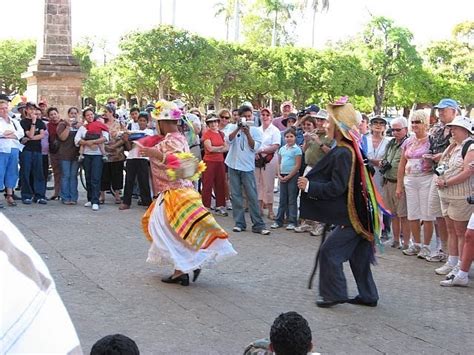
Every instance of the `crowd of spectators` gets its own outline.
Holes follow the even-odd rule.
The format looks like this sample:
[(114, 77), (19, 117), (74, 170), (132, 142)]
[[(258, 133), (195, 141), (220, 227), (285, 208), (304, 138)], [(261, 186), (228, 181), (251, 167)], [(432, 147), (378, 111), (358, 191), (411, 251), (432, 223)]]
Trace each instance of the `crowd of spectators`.
[[(473, 167), (472, 122), (462, 114), (456, 100), (443, 99), (431, 110), (414, 110), (408, 118), (400, 116), (389, 120), (384, 116), (360, 114), (360, 144), (372, 172), (375, 185), (392, 216), (384, 218), (383, 237), (391, 247), (399, 249), (406, 255), (444, 264), (434, 271), (446, 277), (442, 286), (467, 285), (466, 267), (462, 268), (460, 263), (472, 257), (471, 238), (465, 236), (473, 210), (467, 199), (471, 194), (471, 178)], [(274, 229), (283, 228), (316, 236), (321, 235), (324, 226), (316, 221), (298, 220), (299, 192), (296, 179), (308, 173), (336, 144), (327, 131), (328, 113), (314, 104), (297, 113), (290, 101), (282, 103), (278, 117), (268, 108), (254, 110), (250, 102), (234, 110), (224, 109), (203, 114), (199, 108), (187, 108), (181, 100), (174, 101), (182, 111), (180, 129), (194, 155), (206, 162), (207, 168), (196, 188), (201, 192), (204, 206), (218, 215), (226, 217), (231, 209), (234, 222), (233, 232), (247, 230), (246, 211), (250, 216), (252, 232), (267, 235)], [(78, 171), (81, 163), (85, 173), (87, 196), (86, 206), (97, 212), (109, 192), (121, 211), (129, 209), (135, 196), (141, 206), (148, 206), (157, 192), (150, 184), (150, 170), (147, 158), (140, 156), (136, 139), (157, 134), (151, 115), (152, 105), (142, 111), (135, 107), (118, 115), (114, 98), (109, 100), (100, 110), (69, 108), (66, 117), (61, 117), (58, 109), (45, 103), (22, 102), (13, 108), (2, 98), (0, 105), (0, 179), (8, 206), (16, 206), (15, 187), (21, 191), (20, 201), (25, 204), (47, 204), (46, 190), (51, 166), (54, 183), (53, 194), (48, 200), (59, 200), (66, 205), (76, 205), (78, 201)], [(16, 109), (17, 117), (11, 116), (10, 109)]]

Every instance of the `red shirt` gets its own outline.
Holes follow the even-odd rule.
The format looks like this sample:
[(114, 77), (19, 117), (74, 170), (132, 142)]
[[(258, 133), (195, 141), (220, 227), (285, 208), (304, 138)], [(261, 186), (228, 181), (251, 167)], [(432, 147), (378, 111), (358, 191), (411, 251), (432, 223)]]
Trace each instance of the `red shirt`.
[(92, 122), (91, 122), (86, 125), (87, 132), (93, 134), (102, 134), (102, 131), (104, 131), (108, 132), (109, 130), (108, 126), (107, 126), (103, 123), (97, 120)]
[[(206, 130), (202, 137), (202, 142), (205, 142), (206, 140), (210, 140), (212, 146), (215, 147), (224, 146), (224, 135), (221, 131), (215, 132), (211, 130)], [(224, 154), (216, 152), (209, 152), (204, 145), (205, 154), (204, 155), (204, 161), (220, 162), (224, 162)]]

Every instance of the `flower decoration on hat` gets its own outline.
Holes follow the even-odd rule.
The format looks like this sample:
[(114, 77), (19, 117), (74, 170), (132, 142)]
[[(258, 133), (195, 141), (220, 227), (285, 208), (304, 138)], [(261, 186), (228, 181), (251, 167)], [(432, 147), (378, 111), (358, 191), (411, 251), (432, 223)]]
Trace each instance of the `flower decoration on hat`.
[(165, 100), (160, 100), (155, 103), (154, 109), (151, 114), (154, 119), (159, 120), (167, 120), (176, 121), (181, 118), (182, 113), (174, 102), (170, 102)]
[(206, 165), (203, 161), (199, 161), (192, 153), (181, 152), (183, 153), (177, 153), (171, 154), (166, 156), (166, 172), (169, 178), (173, 181), (179, 179), (184, 179), (193, 181), (197, 181), (201, 175), (206, 169)]

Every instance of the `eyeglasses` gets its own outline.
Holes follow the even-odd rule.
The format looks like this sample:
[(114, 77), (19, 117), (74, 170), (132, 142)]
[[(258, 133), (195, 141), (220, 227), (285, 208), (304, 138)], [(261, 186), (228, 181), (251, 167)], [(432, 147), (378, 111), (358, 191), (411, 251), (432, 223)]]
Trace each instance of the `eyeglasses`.
[(419, 120), (414, 120), (416, 121), (411, 121), (412, 126), (414, 124), (418, 125), (419, 124), (423, 124), (423, 121)]
[(399, 132), (403, 130), (405, 128), (392, 128), (392, 131), (395, 132)]
[(221, 119), (230, 119), (230, 116), (220, 116)]

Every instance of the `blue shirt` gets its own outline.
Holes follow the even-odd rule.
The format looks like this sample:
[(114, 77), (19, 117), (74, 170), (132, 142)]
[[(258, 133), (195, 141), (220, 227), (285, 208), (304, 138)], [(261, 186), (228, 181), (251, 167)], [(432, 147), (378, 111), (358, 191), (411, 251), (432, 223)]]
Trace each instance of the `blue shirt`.
[(262, 132), (256, 127), (250, 126), (250, 134), (255, 142), (254, 149), (250, 148), (246, 135), (240, 131), (231, 142), (229, 139), (230, 134), (237, 128), (237, 124), (229, 124), (225, 130), (226, 140), (229, 146), (229, 150), (224, 163), (230, 168), (241, 171), (248, 172), (255, 170), (255, 155), (259, 148), (262, 142)]
[(286, 145), (280, 148), (278, 154), (281, 156), (280, 171), (281, 174), (288, 174), (292, 171), (296, 164), (296, 157), (302, 155), (302, 151), (300, 147), (296, 145), (290, 146)]

